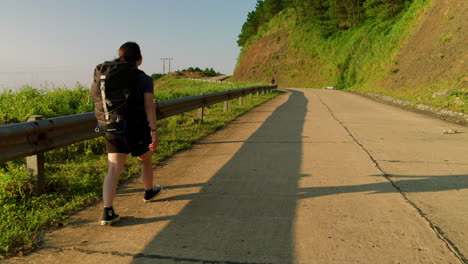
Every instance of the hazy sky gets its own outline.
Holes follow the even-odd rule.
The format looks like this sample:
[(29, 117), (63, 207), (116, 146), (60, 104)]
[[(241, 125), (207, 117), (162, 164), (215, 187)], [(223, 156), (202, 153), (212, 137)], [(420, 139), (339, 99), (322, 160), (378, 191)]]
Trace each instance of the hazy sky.
[[(115, 58), (120, 45), (127, 41), (136, 41), (142, 49), (143, 64), (140, 68), (148, 74), (163, 72), (162, 57), (170, 57), (175, 59), (171, 62), (171, 71), (196, 66), (201, 68), (212, 67), (217, 71), (232, 75), (240, 49), (235, 42), (248, 13), (255, 8), (256, 0), (101, 0), (0, 0), (0, 80), (0, 88), (9, 88), (14, 89), (24, 84), (38, 86), (46, 81), (57, 87), (65, 85), (72, 89), (77, 81), (85, 85), (90, 85), (94, 67), (101, 62)], [(169, 67), (166, 61), (166, 72)]]

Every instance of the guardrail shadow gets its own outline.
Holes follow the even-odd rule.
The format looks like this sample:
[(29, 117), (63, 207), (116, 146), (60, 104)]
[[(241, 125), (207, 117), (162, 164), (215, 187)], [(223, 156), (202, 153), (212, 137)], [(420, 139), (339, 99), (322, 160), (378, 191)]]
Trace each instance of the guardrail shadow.
[[(468, 174), (464, 175), (399, 175), (393, 174), (389, 176), (395, 180), (394, 183), (402, 192), (407, 193), (435, 192), (453, 190), (468, 189)], [(332, 195), (350, 193), (356, 193), (360, 192), (367, 193), (368, 195), (384, 193), (394, 193), (400, 191), (387, 182), (389, 181), (383, 181), (385, 182), (366, 184), (342, 186), (312, 187), (299, 189), (298, 199), (304, 199)], [(376, 177), (386, 177), (382, 174), (378, 174), (376, 175), (370, 175)]]
[(132, 263), (147, 263), (147, 261), (163, 261), (183, 263), (293, 263), (294, 244), (293, 239), (293, 221), (295, 216), (297, 197), (297, 186), (300, 176), (300, 168), (302, 153), (302, 131), (307, 108), (307, 100), (301, 91), (291, 91), (288, 100), (275, 110), (257, 131), (248, 139), (237, 153), (203, 187), (199, 193), (167, 198), (173, 200), (182, 199), (191, 201), (180, 213), (171, 217), (171, 222), (158, 234), (152, 240), (140, 254), (135, 255)]

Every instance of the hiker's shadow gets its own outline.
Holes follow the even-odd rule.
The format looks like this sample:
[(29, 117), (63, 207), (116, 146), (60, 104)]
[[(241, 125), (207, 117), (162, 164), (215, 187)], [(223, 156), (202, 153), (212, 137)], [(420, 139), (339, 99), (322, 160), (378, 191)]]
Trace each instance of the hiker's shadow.
[[(258, 116), (266, 119), (260, 127), (247, 138), (233, 156), (222, 165), (197, 193), (184, 193), (161, 199), (155, 202), (186, 200), (186, 204), (177, 214), (170, 217), (171, 221), (147, 243), (139, 255), (163, 256), (169, 262), (188, 261), (202, 263), (292, 263), (294, 248), (294, 227), (296, 204), (297, 183), (301, 176), (302, 134), (307, 111), (308, 101), (302, 92), (291, 90), (282, 103), (271, 111), (268, 107), (255, 109), (250, 112), (266, 112)], [(147, 260), (135, 257), (132, 263), (143, 263)], [(145, 220), (135, 218), (135, 224), (143, 223)], [(157, 221), (162, 219), (152, 219)]]

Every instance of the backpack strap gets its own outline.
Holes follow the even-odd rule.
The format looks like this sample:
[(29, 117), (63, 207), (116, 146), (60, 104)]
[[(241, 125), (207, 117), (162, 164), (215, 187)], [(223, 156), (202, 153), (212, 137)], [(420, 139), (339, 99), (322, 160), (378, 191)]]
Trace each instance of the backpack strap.
[(102, 100), (102, 103), (105, 116), (105, 120), (109, 120), (109, 115), (107, 107), (107, 101), (105, 91), (105, 81), (106, 77), (105, 75), (101, 75), (100, 78), (100, 88)]

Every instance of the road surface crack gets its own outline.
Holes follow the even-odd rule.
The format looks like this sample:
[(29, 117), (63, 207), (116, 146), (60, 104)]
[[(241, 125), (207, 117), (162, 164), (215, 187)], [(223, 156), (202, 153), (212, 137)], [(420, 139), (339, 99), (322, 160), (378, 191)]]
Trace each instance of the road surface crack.
[(443, 241), (451, 252), (463, 263), (467, 264), (468, 260), (463, 254), (459, 248), (449, 239), (440, 227), (436, 226), (418, 206), (408, 198), (407, 194), (391, 179), (391, 175), (388, 174), (382, 169), (377, 161), (370, 153), (357, 139), (351, 132), (334, 114), (330, 108), (322, 99), (318, 94), (317, 96), (319, 100), (328, 110), (330, 114), (334, 119), (337, 122), (346, 130), (349, 135), (356, 143), (359, 146), (365, 151), (375, 166), (382, 174), (402, 196), (426, 221), (429, 225), (435, 232), (438, 238)]
[(447, 162), (431, 162), (425, 161), (407, 160), (380, 160), (378, 161), (393, 163), (415, 163), (432, 164), (439, 164), (456, 165), (468, 165), (467, 163), (463, 163)]

